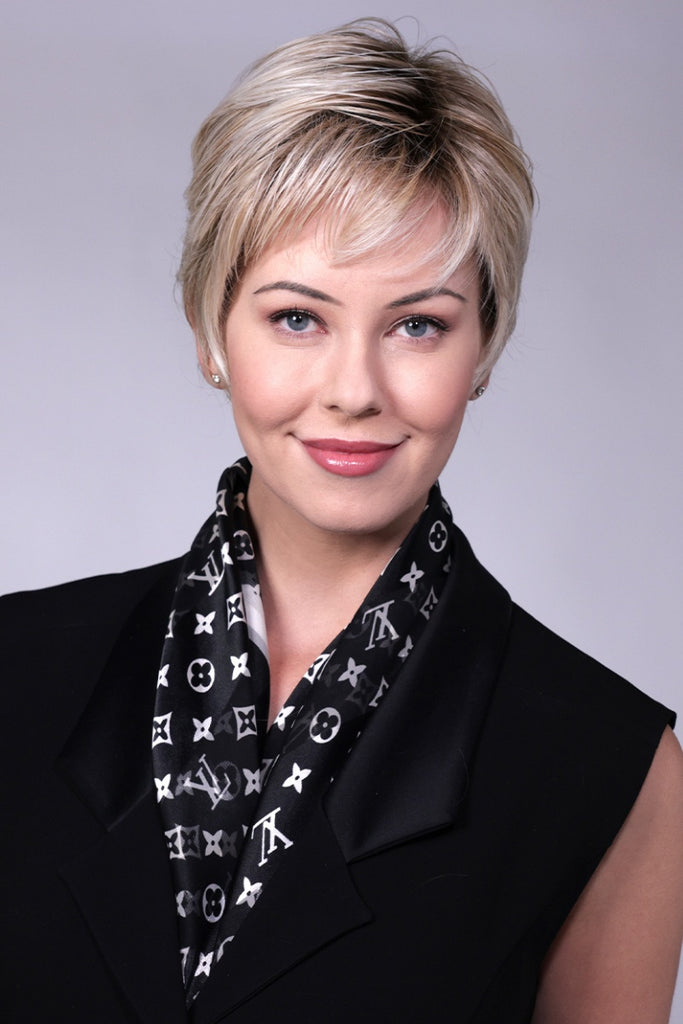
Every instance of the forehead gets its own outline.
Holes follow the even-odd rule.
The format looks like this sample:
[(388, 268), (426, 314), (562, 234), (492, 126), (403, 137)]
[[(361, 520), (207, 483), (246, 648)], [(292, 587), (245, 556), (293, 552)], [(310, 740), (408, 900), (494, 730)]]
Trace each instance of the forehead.
[(356, 232), (354, 224), (335, 216), (317, 218), (298, 231), (290, 230), (274, 239), (246, 269), (246, 275), (252, 278), (275, 273), (288, 268), (293, 272), (318, 274), (328, 272), (339, 278), (367, 275), (370, 279), (400, 282), (429, 281), (431, 287), (441, 286), (455, 275), (462, 281), (472, 278), (478, 279), (475, 261), (469, 253), (458, 254), (454, 249), (446, 215), (440, 206), (434, 205), (429, 209), (417, 208), (378, 240), (371, 235)]

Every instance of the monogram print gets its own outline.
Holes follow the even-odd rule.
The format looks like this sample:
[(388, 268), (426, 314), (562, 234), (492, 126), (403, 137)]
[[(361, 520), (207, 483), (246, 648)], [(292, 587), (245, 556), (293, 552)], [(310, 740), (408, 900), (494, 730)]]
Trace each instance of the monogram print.
[(181, 967), (188, 1007), (231, 947), (246, 916), (254, 913), (281, 860), (295, 850), (308, 807), (318, 800), (358, 740), (369, 715), (378, 713), (437, 606), (450, 569), (451, 518), (435, 484), (424, 512), (345, 629), (316, 657), (268, 729), (269, 680), (264, 618), (248, 514), (249, 463), (244, 458), (224, 472), (219, 483), (215, 511), (200, 531), (184, 563), (169, 620), (156, 682), (156, 701), (152, 726), (153, 777), (175, 886), (175, 902), (180, 938)]

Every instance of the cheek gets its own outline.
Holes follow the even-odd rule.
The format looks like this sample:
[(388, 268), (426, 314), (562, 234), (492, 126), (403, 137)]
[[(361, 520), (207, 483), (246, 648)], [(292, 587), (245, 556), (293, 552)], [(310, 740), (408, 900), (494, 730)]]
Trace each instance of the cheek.
[(261, 358), (257, 347), (247, 353), (241, 348), (235, 352), (236, 345), (231, 358), (228, 348), (228, 362), (231, 386), (231, 398), (235, 420), (263, 431), (282, 423), (295, 415), (301, 405), (302, 395), (302, 382), (307, 378), (302, 369), (293, 374), (287, 365), (280, 365), (277, 360)]
[(470, 372), (469, 366), (466, 372), (454, 372), (452, 367), (438, 367), (426, 372), (412, 374), (405, 382), (402, 392), (402, 414), (409, 423), (422, 433), (441, 436), (444, 440), (457, 437), (471, 392), (473, 367)]

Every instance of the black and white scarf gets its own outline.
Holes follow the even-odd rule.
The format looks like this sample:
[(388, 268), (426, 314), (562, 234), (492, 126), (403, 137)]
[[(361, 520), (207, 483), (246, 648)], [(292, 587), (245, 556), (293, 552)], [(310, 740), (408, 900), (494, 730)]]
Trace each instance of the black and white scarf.
[(313, 662), (268, 730), (269, 674), (265, 625), (246, 501), (251, 466), (245, 458), (226, 470), (220, 479), (215, 510), (199, 532), (184, 563), (164, 643), (153, 723), (152, 751), (156, 790), (175, 884), (183, 979), (189, 1007), (284, 858), (296, 844), (309, 809), (322, 795), (418, 641), (442, 593), (450, 567), (453, 529), (449, 510), (435, 483), (424, 511), (347, 626)]

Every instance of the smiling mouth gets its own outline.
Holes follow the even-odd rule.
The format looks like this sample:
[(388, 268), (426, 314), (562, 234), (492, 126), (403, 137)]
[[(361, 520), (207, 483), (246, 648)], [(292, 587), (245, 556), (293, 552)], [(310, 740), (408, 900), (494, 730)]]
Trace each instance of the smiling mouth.
[(390, 444), (364, 440), (356, 441), (329, 438), (304, 440), (301, 443), (313, 461), (328, 472), (341, 476), (356, 477), (372, 474), (385, 466), (400, 446), (401, 442)]

